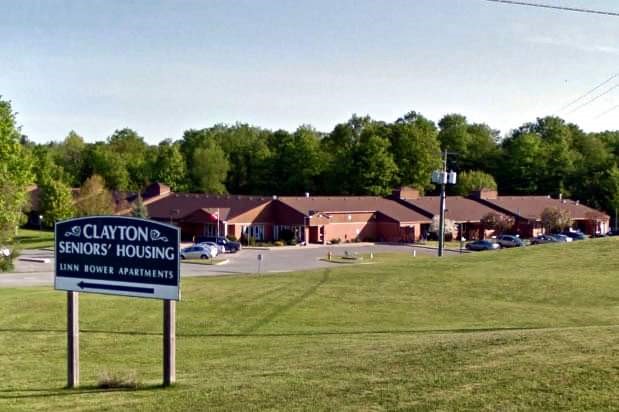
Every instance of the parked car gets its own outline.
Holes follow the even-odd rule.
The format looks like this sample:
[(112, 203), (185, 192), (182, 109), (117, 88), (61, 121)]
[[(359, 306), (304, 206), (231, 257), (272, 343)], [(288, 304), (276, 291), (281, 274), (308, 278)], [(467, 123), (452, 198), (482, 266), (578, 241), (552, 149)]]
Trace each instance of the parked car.
[(522, 239), (514, 235), (501, 235), (497, 237), (497, 242), (500, 246), (505, 248), (512, 247), (521, 247), (525, 245)]
[(225, 247), (214, 242), (202, 242), (204, 243), (200, 243), (200, 245), (207, 245), (211, 246), (215, 248), (217, 252), (217, 254), (221, 254), (226, 253)]
[(212, 248), (209, 246), (195, 245), (182, 249), (180, 255), (181, 259), (208, 259), (213, 257), (212, 252)]
[(608, 231), (606, 235), (609, 236), (619, 236), (619, 229), (612, 229)]
[(570, 237), (559, 233), (560, 234), (556, 234), (550, 235), (553, 237), (559, 242), (571, 242), (574, 240)]
[(241, 244), (238, 242), (230, 241), (224, 237), (208, 236), (203, 236), (196, 239), (196, 244), (207, 242), (213, 242), (219, 245), (224, 246), (226, 253), (233, 253), (238, 252), (241, 248)]
[(498, 243), (488, 240), (475, 240), (477, 241), (470, 242), (465, 245), (466, 249), (474, 251), (493, 250), (499, 249), (501, 247)]
[(211, 257), (215, 257), (219, 254), (219, 250), (218, 245), (215, 244), (210, 242), (205, 242), (203, 243), (198, 244), (195, 246), (203, 246), (209, 248), (211, 255)]
[(549, 235), (540, 235), (531, 239), (531, 244), (533, 245), (551, 243), (555, 243), (559, 242), (559, 240), (553, 236)]
[(576, 241), (577, 240), (584, 240), (588, 237), (579, 231), (566, 231), (566, 232), (559, 233), (566, 236)]

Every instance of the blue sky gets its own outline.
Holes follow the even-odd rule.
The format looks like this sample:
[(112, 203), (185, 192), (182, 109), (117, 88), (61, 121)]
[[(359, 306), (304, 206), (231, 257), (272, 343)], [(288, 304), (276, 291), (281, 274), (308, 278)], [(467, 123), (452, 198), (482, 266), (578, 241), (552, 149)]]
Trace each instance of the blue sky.
[[(183, 130), (239, 121), (273, 129), (282, 128), (290, 130), (307, 123), (322, 131), (330, 131), (336, 123), (345, 122), (354, 113), (390, 122), (412, 109), (437, 122), (446, 113), (456, 112), (505, 132), (539, 116), (558, 114), (588, 131), (619, 129), (619, 108), (599, 118), (600, 114), (619, 104), (619, 87), (581, 109), (558, 111), (563, 106), (619, 71), (619, 18), (497, 4), (479, 0), (448, 0), (214, 1), (96, 1), (24, 0), (3, 2), (0, 18), (0, 96), (11, 100), (23, 132), (36, 142), (63, 139), (72, 128), (90, 141), (103, 140), (117, 129), (131, 126), (152, 144), (166, 138), (179, 139)], [(619, 11), (617, 0), (543, 0), (547, 4)], [(619, 76), (599, 90), (598, 94), (619, 83)]]

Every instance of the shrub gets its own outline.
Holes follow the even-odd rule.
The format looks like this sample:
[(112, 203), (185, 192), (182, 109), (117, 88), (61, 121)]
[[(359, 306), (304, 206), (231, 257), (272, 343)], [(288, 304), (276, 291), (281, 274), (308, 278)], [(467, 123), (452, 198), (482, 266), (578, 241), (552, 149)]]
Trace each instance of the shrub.
[(341, 238), (333, 238), (335, 239), (331, 239), (330, 242), (332, 244), (337, 244), (341, 243)]
[(288, 245), (293, 245), (291, 246), (297, 245), (297, 241), (294, 237), (287, 242)]
[(228, 235), (227, 238), (227, 239), (231, 241), (236, 242), (237, 240), (236, 236), (232, 235)]
[(274, 242), (274, 246), (280, 247), (285, 245), (284, 241), (278, 240)]
[(295, 239), (295, 236), (293, 231), (287, 229), (283, 229), (279, 231), (279, 239), (287, 243), (288, 243), (293, 239)]
[(0, 258), (0, 272), (5, 272), (10, 271), (14, 269), (14, 265), (13, 262), (20, 254), (19, 250), (17, 248), (13, 248), (15, 249), (11, 250), (11, 254), (8, 256), (1, 255)]
[(98, 387), (103, 389), (120, 388), (129, 388), (134, 389), (138, 387), (139, 383), (135, 371), (131, 371), (123, 375), (105, 370), (99, 376), (97, 382)]

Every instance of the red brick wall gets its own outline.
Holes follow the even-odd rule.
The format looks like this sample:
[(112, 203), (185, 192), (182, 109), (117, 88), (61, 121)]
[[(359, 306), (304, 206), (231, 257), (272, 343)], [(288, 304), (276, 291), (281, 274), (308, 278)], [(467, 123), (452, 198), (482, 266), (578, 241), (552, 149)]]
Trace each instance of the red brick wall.
[(388, 222), (384, 221), (386, 222), (381, 222), (377, 223), (377, 236), (378, 240), (389, 242), (396, 242), (400, 241), (401, 237), (400, 227), (399, 223), (395, 222)]
[(363, 241), (372, 241), (376, 239), (376, 224), (373, 222), (352, 222), (348, 223), (332, 223), (324, 226), (325, 238), (328, 242), (334, 239), (339, 239), (343, 242), (348, 241), (352, 241), (357, 237)]

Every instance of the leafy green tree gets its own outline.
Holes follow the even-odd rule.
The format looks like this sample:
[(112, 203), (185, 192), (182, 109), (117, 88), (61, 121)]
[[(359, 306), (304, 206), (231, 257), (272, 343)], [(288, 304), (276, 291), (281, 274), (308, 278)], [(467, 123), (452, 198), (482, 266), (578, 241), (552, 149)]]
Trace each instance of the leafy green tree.
[(84, 177), (83, 173), (86, 150), (86, 144), (82, 136), (71, 130), (62, 143), (58, 145), (53, 151), (54, 161), (58, 167), (62, 167), (63, 171), (62, 175), (63, 181), (72, 187), (78, 187), (82, 182)]
[(129, 174), (124, 160), (122, 156), (111, 150), (104, 143), (98, 143), (89, 147), (87, 158), (87, 162), (88, 168), (85, 170), (91, 175), (97, 174), (101, 176), (111, 190), (128, 191), (131, 187)]
[(61, 181), (51, 179), (47, 179), (40, 184), (40, 207), (42, 211), (43, 219), (43, 224), (47, 227), (53, 227), (56, 222), (62, 220), (74, 217), (76, 213), (73, 196), (70, 188)]
[(229, 191), (236, 193), (261, 194), (270, 191), (271, 185), (269, 175), (272, 154), (268, 144), (271, 132), (244, 124), (237, 124), (220, 131), (215, 137), (225, 153), (232, 167), (229, 169), (226, 181), (226, 185)]
[(28, 151), (20, 143), (21, 136), (15, 122), (15, 116), (9, 102), (0, 99), (0, 244), (12, 238), (23, 215), (22, 211), (28, 202), (26, 187), (33, 182), (32, 167), (32, 161)]
[(538, 135), (531, 133), (515, 136), (505, 140), (502, 146), (503, 150), (502, 165), (498, 173), (499, 180), (498, 184), (508, 192), (516, 194), (534, 194), (538, 193), (539, 185), (539, 177), (542, 172), (541, 159), (543, 155), (543, 148), (541, 139)]
[(437, 130), (435, 124), (416, 112), (410, 112), (390, 126), (391, 132), (388, 136), (391, 143), (391, 151), (398, 169), (398, 179), (400, 184), (415, 187), (421, 190), (431, 188), (430, 178), (432, 171), (440, 167), (440, 149), (437, 137)]
[(440, 131), (438, 137), (441, 146), (441, 150), (446, 150), (458, 153), (461, 156), (466, 156), (469, 144), (470, 137), (468, 133), (468, 124), (465, 116), (458, 114), (447, 114), (439, 122)]
[(477, 169), (487, 172), (493, 172), (497, 166), (498, 157), (500, 153), (497, 143), (499, 138), (499, 132), (490, 128), (485, 124), (469, 124), (465, 116), (458, 114), (448, 114), (439, 121), (440, 131), (438, 137), (442, 149), (457, 153), (457, 162), (460, 169), (465, 170)]
[(36, 183), (39, 184), (44, 181), (50, 179), (65, 181), (65, 169), (60, 165), (62, 164), (55, 159), (55, 149), (46, 145), (38, 145), (31, 150), (32, 157), (36, 165), (33, 169)]
[(485, 189), (490, 189), (497, 190), (497, 185), (492, 175), (479, 171), (465, 171), (458, 174), (456, 188), (457, 193), (463, 196), (467, 196), (474, 191)]
[(362, 138), (358, 145), (354, 148), (353, 155), (353, 173), (352, 186), (355, 194), (379, 195), (386, 195), (390, 193), (395, 179), (397, 175), (398, 169), (389, 150), (390, 144), (387, 139), (371, 133), (366, 133)]
[(325, 193), (334, 194), (353, 194), (356, 189), (353, 180), (354, 171), (353, 154), (360, 140), (362, 132), (366, 129), (373, 123), (369, 116), (361, 117), (354, 114), (347, 122), (336, 125), (332, 132), (330, 133), (321, 140), (321, 149), (325, 158), (325, 169), (322, 186)]
[[(110, 152), (115, 154), (118, 159), (118, 166), (123, 165), (122, 167), (126, 170), (127, 178), (126, 186), (118, 189), (139, 191), (144, 186), (149, 183), (150, 172), (148, 159), (153, 154), (151, 148), (145, 143), (144, 139), (133, 130), (128, 128), (125, 128), (120, 130), (116, 130), (108, 139), (108, 148)], [(107, 176), (102, 174), (113, 188), (115, 188)]]
[(319, 186), (318, 180), (324, 169), (324, 160), (321, 150), (318, 136), (315, 130), (303, 125), (291, 134), (281, 131), (272, 135), (272, 144), (271, 171), (273, 182), (277, 182), (277, 193), (294, 194), (301, 192), (315, 192)]
[(153, 172), (152, 179), (154, 181), (162, 182), (168, 185), (175, 191), (182, 191), (187, 190), (188, 186), (186, 164), (178, 145), (173, 143), (169, 140), (165, 140), (159, 144), (154, 162), (151, 168)]
[(201, 192), (206, 192), (216, 194), (221, 194), (228, 193), (224, 183), (230, 166), (223, 150), (215, 141), (211, 140), (207, 142), (206, 146), (195, 150), (193, 156), (193, 166), (191, 173), (194, 185), (194, 189)]
[(93, 175), (84, 182), (80, 189), (76, 204), (77, 214), (80, 216), (92, 216), (111, 215), (114, 211), (115, 205), (113, 197), (109, 190), (105, 186), (105, 182), (101, 176), (97, 175)]
[(569, 191), (566, 184), (574, 170), (574, 164), (575, 154), (572, 149), (574, 140), (577, 135), (582, 134), (581, 130), (574, 125), (567, 124), (563, 119), (549, 116), (537, 119), (536, 123), (527, 123), (514, 132), (513, 138), (517, 139), (522, 136), (529, 135), (534, 135), (538, 137), (540, 144), (536, 167), (537, 174), (536, 191), (530, 193), (540, 193), (557, 195), (561, 193), (569, 195)]

